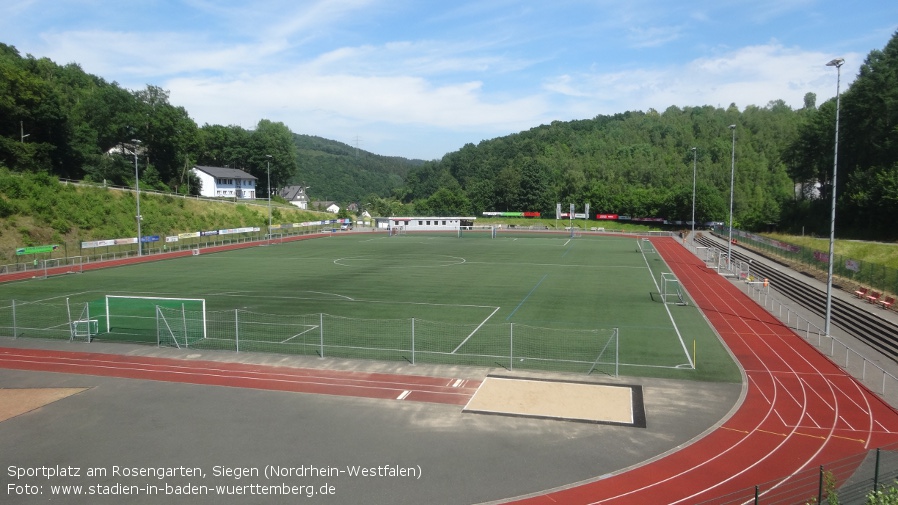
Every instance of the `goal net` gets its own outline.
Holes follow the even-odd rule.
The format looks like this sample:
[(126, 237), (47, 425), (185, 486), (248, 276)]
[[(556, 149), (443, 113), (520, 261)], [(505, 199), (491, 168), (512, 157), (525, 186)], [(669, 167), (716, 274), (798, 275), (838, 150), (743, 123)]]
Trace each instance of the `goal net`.
[(98, 335), (99, 331), (99, 320), (91, 317), (90, 308), (90, 303), (85, 303), (83, 308), (78, 318), (71, 321), (71, 335), (70, 340), (83, 340), (89, 343), (94, 336)]
[(105, 299), (105, 317), (106, 331), (110, 333), (150, 335), (157, 335), (157, 307), (197, 313), (202, 330), (200, 338), (206, 338), (206, 299), (182, 298), (150, 297), (107, 295)]
[(661, 295), (663, 303), (667, 304), (686, 305), (687, 303), (680, 283), (673, 273), (662, 273), (662, 278)]
[(187, 309), (186, 304), (182, 304), (180, 308), (156, 305), (156, 337), (158, 346), (172, 346), (180, 348), (186, 348), (206, 338), (206, 315), (205, 311)]
[(638, 251), (644, 254), (652, 253), (656, 253), (653, 243), (647, 238), (642, 238), (638, 240), (637, 245)]
[(495, 239), (497, 236), (497, 226), (460, 226), (457, 230), (457, 236), (460, 238), (470, 237)]

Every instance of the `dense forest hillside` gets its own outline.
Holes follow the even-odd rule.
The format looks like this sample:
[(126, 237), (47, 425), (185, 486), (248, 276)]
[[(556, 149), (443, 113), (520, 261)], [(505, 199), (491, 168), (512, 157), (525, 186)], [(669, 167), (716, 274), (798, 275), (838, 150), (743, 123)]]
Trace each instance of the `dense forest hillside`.
[[(447, 215), (502, 211), (554, 213), (555, 203), (575, 204), (579, 212), (589, 203), (592, 212), (690, 222), (694, 187), (696, 221), (725, 221), (729, 219), (731, 192), (734, 221), (738, 227), (755, 230), (776, 229), (798, 233), (829, 234), (835, 162), (836, 98), (817, 106), (815, 94), (807, 93), (802, 108), (794, 110), (779, 99), (762, 106), (732, 104), (726, 108), (704, 106), (628, 112), (579, 121), (555, 122), (505, 137), (470, 144), (436, 162), (428, 162), (410, 172), (399, 195), (402, 204), (411, 206), (413, 213)], [(838, 206), (837, 233), (841, 237), (897, 239), (898, 231), (885, 217), (898, 212), (898, 33), (883, 50), (871, 50), (850, 88), (840, 94), (840, 111), (837, 189)], [(841, 72), (833, 69), (834, 92)]]
[[(272, 189), (305, 182), (314, 186), (310, 194), (313, 199), (328, 199), (344, 204), (369, 196), (388, 197), (401, 184), (409, 168), (421, 162), (357, 151), (344, 144), (316, 137), (293, 134), (285, 124), (261, 119), (252, 130), (233, 125), (197, 125), (184, 108), (170, 103), (168, 91), (152, 85), (132, 91), (85, 72), (75, 63), (60, 65), (48, 59), (22, 55), (13, 47), (0, 43), (0, 166), (19, 172), (48, 172), (60, 178), (131, 186), (134, 181), (133, 150), (134, 140), (140, 140), (139, 158), (141, 186), (160, 190), (198, 194), (198, 181), (190, 175), (189, 168), (194, 165), (218, 166), (241, 169), (265, 181), (270, 173)], [(259, 187), (264, 198), (268, 187), (265, 183)]]
[[(239, 168), (264, 181), (269, 175), (273, 189), (305, 183), (311, 199), (355, 203), (376, 215), (477, 215), (490, 211), (535, 211), (552, 216), (556, 204), (574, 204), (581, 213), (588, 202), (591, 212), (680, 221), (703, 221), (728, 221), (731, 212), (738, 228), (827, 235), (829, 231), (832, 194), (837, 195), (837, 235), (846, 238), (898, 240), (898, 230), (888, 217), (898, 214), (898, 34), (881, 50), (871, 50), (849, 88), (840, 93), (838, 159), (836, 153), (837, 99), (817, 104), (815, 95), (808, 93), (801, 108), (794, 109), (778, 99), (763, 105), (732, 103), (726, 108), (706, 106), (670, 107), (662, 111), (633, 111), (537, 126), (523, 132), (464, 146), (438, 160), (425, 162), (370, 154), (342, 143), (292, 132), (282, 123), (261, 119), (254, 129), (206, 124), (198, 127), (184, 108), (170, 103), (168, 92), (152, 85), (134, 92), (84, 72), (75, 62), (60, 66), (48, 59), (20, 55), (15, 48), (0, 43), (0, 167), (15, 172), (45, 173), (60, 178), (133, 185), (136, 144), (141, 186), (182, 193), (197, 192), (188, 168), (195, 164)], [(833, 69), (834, 90), (841, 70)]]
[(313, 199), (336, 201), (344, 204), (352, 202), (364, 204), (374, 198), (391, 196), (397, 188), (401, 187), (410, 169), (423, 164), (422, 160), (410, 160), (405, 158), (381, 156), (355, 148), (343, 143), (315, 136), (295, 134), (294, 140), (298, 153), (298, 171), (289, 184), (303, 184), (311, 188), (309, 192)]

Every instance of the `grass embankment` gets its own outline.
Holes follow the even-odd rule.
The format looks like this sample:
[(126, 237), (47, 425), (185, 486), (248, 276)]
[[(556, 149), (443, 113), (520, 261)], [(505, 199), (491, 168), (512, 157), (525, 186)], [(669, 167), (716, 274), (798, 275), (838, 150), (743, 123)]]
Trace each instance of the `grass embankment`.
[[(894, 243), (875, 242), (851, 240), (836, 240), (834, 244), (834, 251), (836, 255), (881, 265), (891, 268), (898, 269), (898, 244)], [(784, 242), (826, 252), (829, 248), (829, 239), (816, 237), (786, 235), (782, 234), (763, 234), (769, 237)]]
[[(57, 244), (61, 246), (60, 252), (52, 257), (76, 254), (82, 241), (101, 240), (132, 237), (137, 236), (136, 210), (137, 202), (136, 195), (133, 191), (81, 185), (63, 184), (46, 174), (17, 174), (0, 169), (0, 264), (16, 263), (15, 249), (21, 247)], [(266, 230), (268, 223), (268, 202), (236, 203), (232, 201), (211, 201), (140, 192), (141, 231), (143, 235), (168, 235), (187, 232), (254, 226)], [(283, 202), (272, 202), (272, 221), (276, 224), (335, 218), (333, 214), (305, 211)]]

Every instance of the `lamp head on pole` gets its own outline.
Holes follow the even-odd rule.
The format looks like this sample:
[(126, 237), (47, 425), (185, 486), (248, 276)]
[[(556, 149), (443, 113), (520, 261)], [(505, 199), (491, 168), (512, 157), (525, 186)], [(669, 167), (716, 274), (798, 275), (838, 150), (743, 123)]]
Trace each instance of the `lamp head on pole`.
[(833, 66), (838, 68), (842, 66), (844, 62), (844, 58), (836, 58), (827, 63), (826, 66)]
[(734, 130), (736, 127), (736, 126), (734, 123), (733, 125), (729, 125), (729, 128)]

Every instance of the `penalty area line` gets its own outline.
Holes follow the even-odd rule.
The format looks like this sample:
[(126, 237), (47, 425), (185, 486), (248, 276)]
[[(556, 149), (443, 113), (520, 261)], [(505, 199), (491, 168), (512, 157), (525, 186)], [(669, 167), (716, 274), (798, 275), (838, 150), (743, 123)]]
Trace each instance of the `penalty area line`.
[(502, 307), (496, 307), (494, 311), (485, 319), (465, 338), (450, 354), (455, 354), (459, 349), (463, 347), (470, 338)]

